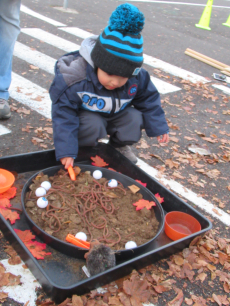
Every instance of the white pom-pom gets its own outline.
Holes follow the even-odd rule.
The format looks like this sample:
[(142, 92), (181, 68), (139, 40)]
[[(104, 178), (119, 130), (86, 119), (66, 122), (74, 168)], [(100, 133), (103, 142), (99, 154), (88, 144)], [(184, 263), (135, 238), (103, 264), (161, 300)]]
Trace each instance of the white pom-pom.
[(46, 195), (46, 191), (45, 188), (41, 187), (40, 187), (36, 189), (35, 194), (37, 197), (41, 197), (45, 195)]
[(95, 170), (93, 173), (93, 177), (96, 179), (98, 179), (102, 178), (102, 172), (99, 170)]
[(38, 198), (37, 202), (37, 206), (40, 208), (46, 208), (48, 204), (48, 200), (44, 197), (39, 197), (41, 198)]
[(74, 236), (77, 238), (84, 241), (87, 241), (87, 235), (83, 232), (79, 232)]
[(51, 183), (48, 181), (44, 181), (41, 183), (41, 187), (43, 187), (47, 192), (51, 187)]
[(117, 187), (118, 185), (118, 184), (117, 180), (113, 179), (111, 179), (110, 181), (109, 179), (108, 186), (111, 187)]
[(133, 241), (128, 241), (125, 245), (125, 249), (132, 249), (137, 247), (137, 244)]

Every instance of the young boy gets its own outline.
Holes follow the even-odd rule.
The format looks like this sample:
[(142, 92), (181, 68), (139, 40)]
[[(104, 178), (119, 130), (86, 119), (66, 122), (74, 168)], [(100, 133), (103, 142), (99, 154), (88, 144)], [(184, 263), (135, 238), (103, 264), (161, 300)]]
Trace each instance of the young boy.
[(168, 142), (169, 138), (168, 134), (169, 130), (161, 104), (159, 93), (151, 81), (148, 72), (141, 67), (143, 63), (143, 39), (140, 33), (144, 24), (144, 15), (134, 6), (130, 4), (121, 4), (111, 15), (109, 24), (99, 36), (91, 36), (82, 42), (80, 50), (65, 55), (58, 60), (55, 67), (55, 77), (50, 88), (50, 95), (52, 102), (52, 110), (53, 130), (56, 158), (67, 168), (72, 165), (78, 153), (78, 146), (96, 146), (99, 139), (110, 135), (109, 143), (136, 164), (137, 159), (128, 145), (138, 142), (141, 137), (141, 131), (144, 127), (149, 137), (157, 137), (159, 142)]

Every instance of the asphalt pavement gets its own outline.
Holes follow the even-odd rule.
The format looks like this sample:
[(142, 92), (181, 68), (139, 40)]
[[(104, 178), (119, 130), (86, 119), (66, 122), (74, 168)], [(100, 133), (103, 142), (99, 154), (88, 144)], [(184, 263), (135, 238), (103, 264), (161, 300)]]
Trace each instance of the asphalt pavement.
[[(230, 88), (228, 83), (214, 80), (213, 74), (221, 71), (185, 54), (185, 50), (189, 48), (230, 66), (229, 47), (230, 28), (221, 24), (226, 22), (230, 13), (230, 0), (214, 0), (210, 21), (210, 31), (195, 27), (199, 21), (206, 4), (205, 0), (194, 1), (127, 1), (137, 6), (144, 13), (146, 20), (143, 32), (145, 60), (144, 68), (148, 70), (161, 95), (162, 102), (170, 129), (170, 143), (165, 146), (159, 145), (155, 139), (149, 139), (144, 132), (141, 141), (132, 147), (139, 159), (138, 165), (151, 172), (152, 166), (156, 171), (154, 177), (213, 222), (213, 227), (219, 229), (220, 235), (227, 238), (230, 224), (230, 203), (229, 199), (230, 187), (229, 172), (230, 150)], [(87, 35), (100, 33), (106, 26), (111, 13), (122, 1), (105, 0), (101, 1), (68, 1), (68, 9), (63, 9), (63, 1), (35, 1), (23, 0), (21, 12), (21, 32), (15, 47), (10, 102), (13, 116), (8, 120), (0, 121), (0, 157), (46, 150), (53, 148), (50, 113), (50, 103), (48, 91), (53, 78), (53, 69), (55, 61), (62, 55), (77, 48)], [(2, 305), (22, 305), (16, 301), (9, 299)], [(194, 153), (203, 148), (208, 155)], [(1, 260), (7, 258), (6, 254), (1, 250)]]

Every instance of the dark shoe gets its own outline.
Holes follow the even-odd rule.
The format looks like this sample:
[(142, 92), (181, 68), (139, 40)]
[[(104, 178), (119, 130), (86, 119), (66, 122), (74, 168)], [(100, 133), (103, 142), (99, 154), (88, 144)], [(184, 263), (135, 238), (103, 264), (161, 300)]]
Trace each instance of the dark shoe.
[(122, 147), (116, 148), (115, 149), (117, 150), (132, 162), (135, 164), (136, 164), (138, 160), (137, 159), (137, 158), (130, 147), (130, 146), (127, 145)]
[(5, 99), (1, 99), (0, 97), (0, 119), (7, 119), (11, 117), (11, 114), (10, 107), (8, 103)]

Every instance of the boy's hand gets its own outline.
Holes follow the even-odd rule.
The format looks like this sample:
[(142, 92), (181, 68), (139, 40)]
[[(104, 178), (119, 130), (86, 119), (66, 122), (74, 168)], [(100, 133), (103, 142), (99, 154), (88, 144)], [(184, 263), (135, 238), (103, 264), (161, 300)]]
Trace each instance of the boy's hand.
[(68, 169), (69, 166), (72, 166), (73, 168), (74, 160), (72, 157), (63, 157), (65, 158), (61, 158), (60, 160), (63, 166), (64, 164), (66, 170), (67, 169)]
[(167, 134), (162, 134), (164, 135), (157, 136), (157, 139), (159, 143), (168, 143), (169, 141), (169, 135)]

